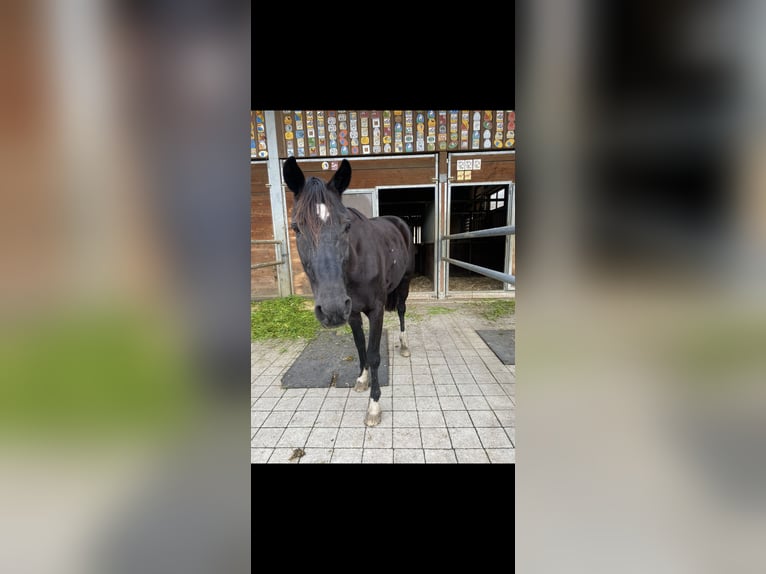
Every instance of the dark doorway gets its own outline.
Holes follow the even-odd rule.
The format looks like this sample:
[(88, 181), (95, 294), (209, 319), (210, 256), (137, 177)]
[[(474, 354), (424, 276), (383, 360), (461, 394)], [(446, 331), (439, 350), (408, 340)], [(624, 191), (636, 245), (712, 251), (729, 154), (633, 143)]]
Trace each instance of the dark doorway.
[(414, 292), (434, 292), (434, 264), (436, 233), (435, 189), (431, 187), (413, 187), (409, 188), (378, 188), (379, 215), (395, 215), (406, 221), (412, 230), (416, 256), (415, 275), (410, 285), (410, 290)]

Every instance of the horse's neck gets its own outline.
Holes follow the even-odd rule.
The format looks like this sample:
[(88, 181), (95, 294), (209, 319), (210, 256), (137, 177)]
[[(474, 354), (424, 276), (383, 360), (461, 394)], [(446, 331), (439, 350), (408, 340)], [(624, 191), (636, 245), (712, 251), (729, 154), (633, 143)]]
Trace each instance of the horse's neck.
[(347, 211), (354, 216), (359, 220), (363, 221), (367, 221), (368, 219), (367, 217), (356, 209), (354, 208), (347, 207)]

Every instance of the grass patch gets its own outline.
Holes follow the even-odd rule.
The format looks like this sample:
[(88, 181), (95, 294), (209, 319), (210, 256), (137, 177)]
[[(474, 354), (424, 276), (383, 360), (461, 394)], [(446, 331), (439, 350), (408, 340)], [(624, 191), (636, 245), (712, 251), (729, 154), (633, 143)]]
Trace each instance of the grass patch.
[(434, 306), (427, 309), (427, 314), (433, 316), (438, 315), (449, 314), (455, 312), (455, 309), (438, 306)]
[(335, 329), (339, 332), (343, 334), (352, 334), (352, 332), (351, 328), (349, 324), (345, 324)]
[(476, 301), (472, 303), (476, 306), (479, 315), (490, 321), (495, 321), (502, 318), (511, 316), (515, 314), (515, 299), (491, 299), (489, 300)]
[[(314, 314), (312, 300), (299, 296), (290, 296), (251, 303), (251, 340), (272, 339), (296, 339), (303, 338), (311, 340), (317, 336), (321, 327)], [(399, 320), (396, 312), (385, 312), (384, 317), (384, 328), (399, 328)], [(406, 320), (413, 323), (423, 319), (419, 313), (408, 310), (406, 314)], [(340, 334), (352, 334), (350, 326), (346, 324), (335, 329)], [(435, 313), (429, 310), (429, 314), (451, 313), (455, 310), (441, 307)], [(363, 323), (366, 334), (369, 327), (368, 320)], [(284, 352), (288, 349), (284, 348), (280, 352)]]
[[(414, 322), (422, 321), (423, 318), (421, 314), (414, 311), (411, 311), (408, 309), (405, 315), (405, 319), (407, 322), (411, 322), (416, 323)], [(397, 318), (397, 326), (398, 324), (398, 316)]]
[(199, 386), (189, 360), (175, 343), (176, 334), (169, 326), (140, 309), (98, 308), (52, 311), (39, 318), (20, 322), (11, 329), (0, 329), (0, 361), (4, 381), (0, 386), (0, 442), (8, 439), (53, 444), (58, 448), (77, 445), (114, 444), (114, 440), (156, 439), (166, 432), (177, 432), (195, 421), (193, 414), (203, 396), (195, 394)]
[(290, 296), (262, 301), (251, 304), (251, 340), (270, 339), (314, 339), (319, 331), (320, 325), (314, 314), (311, 301), (299, 296)]

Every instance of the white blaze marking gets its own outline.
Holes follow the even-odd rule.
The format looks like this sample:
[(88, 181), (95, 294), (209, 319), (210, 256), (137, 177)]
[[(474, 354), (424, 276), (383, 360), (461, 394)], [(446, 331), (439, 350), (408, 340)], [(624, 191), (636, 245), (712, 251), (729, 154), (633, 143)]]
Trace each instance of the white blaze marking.
[(357, 378), (357, 382), (361, 384), (365, 384), (368, 380), (369, 370), (368, 368), (365, 368), (362, 374)]
[(316, 208), (317, 210), (317, 215), (323, 220), (321, 221), (326, 221), (329, 216), (329, 212), (327, 208), (326, 204), (322, 203), (321, 204), (317, 204)]
[(370, 399), (369, 402), (368, 410), (368, 414), (372, 415), (376, 415), (380, 413), (382, 411), (378, 402), (373, 400), (374, 399)]

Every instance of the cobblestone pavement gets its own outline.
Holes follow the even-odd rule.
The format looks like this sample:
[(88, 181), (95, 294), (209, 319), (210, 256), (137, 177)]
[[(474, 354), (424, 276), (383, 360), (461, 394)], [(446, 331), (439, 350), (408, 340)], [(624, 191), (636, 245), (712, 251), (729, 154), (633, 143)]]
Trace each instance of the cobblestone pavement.
[[(476, 329), (514, 329), (514, 316), (491, 321), (481, 316), (476, 301), (410, 300), (408, 304), (407, 328), (411, 357), (404, 358), (399, 355), (398, 320), (395, 313), (386, 313), (391, 378), (388, 386), (381, 387), (382, 422), (378, 427), (367, 428), (364, 424), (369, 392), (357, 393), (351, 388), (282, 389), (280, 379), (306, 345), (305, 341), (259, 341), (251, 344), (251, 463), (515, 463), (515, 366), (503, 364), (476, 333)], [(306, 453), (299, 458), (292, 455), (297, 448)]]

